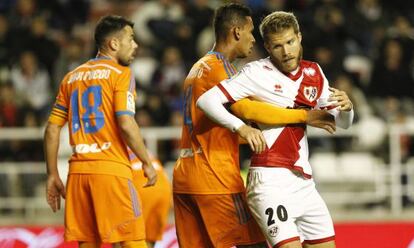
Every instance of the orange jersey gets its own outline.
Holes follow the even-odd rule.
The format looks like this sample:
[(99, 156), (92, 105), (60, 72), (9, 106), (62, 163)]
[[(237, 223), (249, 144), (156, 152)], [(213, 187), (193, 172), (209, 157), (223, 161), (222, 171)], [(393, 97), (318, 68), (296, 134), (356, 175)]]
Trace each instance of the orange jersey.
[(130, 164), (127, 151), (127, 147), (121, 136), (116, 119), (118, 115), (135, 115), (135, 81), (129, 68), (120, 65), (108, 58), (98, 58), (90, 60), (67, 74), (62, 81), (56, 100), (49, 118), (49, 122), (59, 125), (63, 125), (68, 121), (69, 129), (70, 143), (73, 149), (73, 153), (69, 161), (70, 165), (69, 173), (79, 173), (106, 174), (132, 178)]
[(129, 153), (133, 171), (133, 183), (139, 194), (142, 204), (142, 211), (145, 223), (146, 237), (146, 241), (154, 242), (161, 239), (168, 222), (168, 217), (169, 211), (172, 207), (172, 196), (170, 180), (164, 170), (160, 161), (149, 154), (153, 165), (157, 173), (157, 183), (153, 186), (144, 188), (143, 185), (148, 181), (142, 170), (142, 162), (130, 151)]
[(240, 176), (239, 162), (238, 135), (210, 120), (201, 110), (197, 108), (196, 103), (199, 97), (208, 90), (236, 73), (236, 68), (219, 53), (214, 52), (210, 52), (195, 64), (190, 71), (184, 83), (185, 101), (184, 124), (182, 131), (180, 156), (174, 168), (173, 181), (173, 191), (176, 193), (211, 194), (235, 193), (244, 191), (243, 181)]

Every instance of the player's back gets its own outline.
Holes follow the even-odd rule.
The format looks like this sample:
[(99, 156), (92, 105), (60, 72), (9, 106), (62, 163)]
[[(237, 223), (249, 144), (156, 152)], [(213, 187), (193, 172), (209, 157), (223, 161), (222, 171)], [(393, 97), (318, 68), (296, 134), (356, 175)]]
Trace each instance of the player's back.
[(219, 193), (230, 193), (241, 192), (243, 189), (243, 183), (240, 177), (239, 171), (238, 150), (238, 136), (227, 129), (210, 120), (196, 105), (197, 100), (202, 94), (222, 81), (230, 77), (236, 73), (236, 69), (219, 53), (210, 52), (196, 63), (193, 66), (184, 82), (185, 103), (184, 108), (184, 124), (182, 130), (180, 156), (175, 167), (173, 181), (175, 193), (194, 193), (198, 194)]
[(68, 73), (62, 81), (56, 104), (52, 113), (58, 108), (63, 111), (67, 111), (70, 139), (70, 143), (73, 149), (73, 153), (70, 159), (70, 173), (92, 173), (107, 174), (131, 177), (130, 166), (126, 146), (123, 141), (119, 131), (116, 116), (120, 114), (134, 114), (133, 106), (135, 86), (135, 81), (131, 77), (131, 73), (128, 67), (124, 67), (109, 59), (105, 58), (97, 58), (89, 61)]

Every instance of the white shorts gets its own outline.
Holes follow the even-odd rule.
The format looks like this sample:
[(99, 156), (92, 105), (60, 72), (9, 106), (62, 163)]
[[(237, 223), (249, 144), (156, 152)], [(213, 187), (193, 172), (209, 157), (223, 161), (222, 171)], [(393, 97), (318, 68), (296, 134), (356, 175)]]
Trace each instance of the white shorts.
[(247, 198), (248, 204), (252, 213), (267, 239), (273, 247), (279, 247), (284, 244), (295, 240), (299, 240), (309, 244), (314, 244), (321, 243), (333, 240), (335, 236), (332, 219), (325, 203), (317, 191), (313, 179), (306, 179), (285, 168), (279, 168), (258, 167), (254, 168), (250, 168), (247, 184)]

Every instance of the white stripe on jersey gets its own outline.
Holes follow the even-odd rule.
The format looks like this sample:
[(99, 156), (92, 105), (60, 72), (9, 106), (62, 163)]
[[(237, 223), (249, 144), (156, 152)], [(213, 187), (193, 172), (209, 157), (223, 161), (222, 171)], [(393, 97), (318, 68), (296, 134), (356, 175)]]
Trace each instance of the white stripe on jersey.
[(106, 67), (115, 71), (116, 73), (121, 74), (122, 72), (122, 71), (110, 65), (106, 64), (99, 64), (89, 65), (85, 64), (83, 65), (82, 65), (78, 67), (73, 71), (75, 71), (80, 68), (90, 68), (102, 66), (102, 67)]

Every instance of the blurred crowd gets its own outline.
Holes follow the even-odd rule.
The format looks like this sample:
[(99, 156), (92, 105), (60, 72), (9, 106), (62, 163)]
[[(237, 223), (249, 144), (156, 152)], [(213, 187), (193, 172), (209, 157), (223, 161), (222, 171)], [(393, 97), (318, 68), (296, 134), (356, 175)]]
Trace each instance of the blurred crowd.
[[(60, 81), (66, 73), (94, 56), (96, 52), (93, 41), (93, 27), (101, 16), (109, 13), (123, 15), (135, 22), (134, 28), (139, 46), (139, 52), (131, 67), (136, 78), (138, 91), (137, 120), (141, 126), (180, 126), (182, 121), (181, 111), (183, 106), (181, 86), (190, 66), (213, 46), (214, 37), (211, 22), (215, 7), (225, 2), (218, 0), (18, 0), (0, 0), (0, 127), (31, 127), (42, 126), (46, 120)], [(356, 114), (356, 122), (362, 126), (373, 127), (373, 132), (382, 130), (387, 123), (400, 123), (413, 124), (414, 101), (414, 2), (403, 0), (343, 0), (240, 0), (235, 2), (244, 3), (252, 9), (255, 26), (256, 46), (252, 55), (247, 59), (237, 62), (238, 67), (251, 60), (266, 56), (257, 27), (263, 17), (274, 10), (292, 11), (298, 16), (303, 36), (304, 58), (318, 62), (334, 87), (347, 91), (354, 103)], [(371, 148), (378, 145), (380, 135), (369, 136), (362, 132), (359, 145)], [(15, 159), (10, 147), (0, 146), (0, 160)], [(409, 155), (412, 146), (411, 139), (407, 138), (404, 145)], [(26, 152), (38, 153), (30, 150)]]

